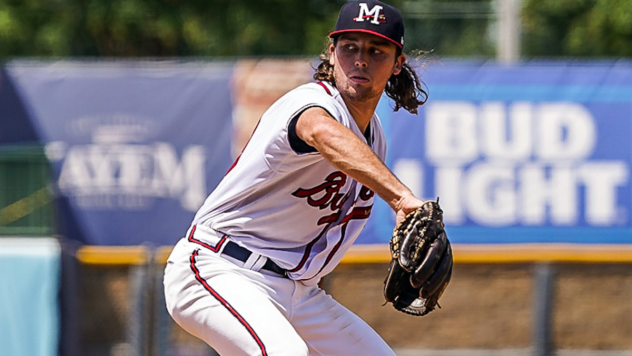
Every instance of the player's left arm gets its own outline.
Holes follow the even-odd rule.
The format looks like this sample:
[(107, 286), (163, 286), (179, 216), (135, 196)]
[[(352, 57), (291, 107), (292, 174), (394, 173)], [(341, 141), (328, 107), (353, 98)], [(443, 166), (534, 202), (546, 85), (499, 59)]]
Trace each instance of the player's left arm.
[[(378, 156), (355, 133), (331, 117), (324, 109), (313, 108), (304, 112), (298, 120), (296, 127), (296, 134), (308, 144), (318, 150), (322, 156), (336, 167), (372, 190), (386, 201), (396, 211), (396, 225), (415, 214), (407, 214), (422, 206), (423, 202), (412, 194), (409, 188), (399, 181)], [(416, 315), (423, 315), (433, 310), (451, 278), (453, 261), (450, 244), (440, 221), (441, 232), (429, 240), (423, 251), (419, 251), (420, 258), (415, 257), (412, 272), (416, 286), (410, 284), (411, 276), (410, 272), (403, 273), (404, 269), (399, 267), (399, 258), (392, 260), (385, 286), (385, 297), (401, 310), (405, 310)], [(410, 239), (406, 236), (398, 246), (410, 245)], [(426, 236), (422, 233), (417, 241), (423, 240)], [(414, 231), (427, 231), (418, 227)], [(406, 308), (409, 301), (413, 308)], [(401, 255), (402, 251), (397, 247), (397, 253)], [(392, 240), (391, 247), (393, 252), (395, 248)], [(419, 304), (424, 306), (419, 308)]]
[(313, 107), (302, 113), (296, 124), (296, 132), (299, 138), (309, 145), (317, 149), (319, 153), (335, 167), (372, 190), (388, 203), (397, 214), (397, 221), (401, 221), (407, 213), (421, 206), (423, 201), (415, 197), (409, 188), (404, 185), (389, 169), (377, 155), (356, 134), (333, 118), (323, 109), (319, 107)]

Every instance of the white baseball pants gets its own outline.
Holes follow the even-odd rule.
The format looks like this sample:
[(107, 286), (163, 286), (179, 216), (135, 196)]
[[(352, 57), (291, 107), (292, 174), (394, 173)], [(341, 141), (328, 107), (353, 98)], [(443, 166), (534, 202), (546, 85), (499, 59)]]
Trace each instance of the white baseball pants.
[(222, 356), (305, 356), (309, 355), (316, 356), (395, 356), (394, 352), (370, 326), (327, 294), (317, 286), (308, 286), (265, 270), (260, 271), (244, 268), (244, 263), (223, 255), (183, 238), (177, 243), (169, 257), (164, 277), (165, 293), (167, 308), (172, 317), (183, 329), (206, 342)]

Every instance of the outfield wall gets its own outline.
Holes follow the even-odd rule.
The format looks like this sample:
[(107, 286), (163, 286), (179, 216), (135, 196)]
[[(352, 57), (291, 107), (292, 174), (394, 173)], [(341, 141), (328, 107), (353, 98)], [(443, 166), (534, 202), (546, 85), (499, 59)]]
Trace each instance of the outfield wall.
[[(512, 67), (486, 62), (421, 62), (417, 68), (431, 95), (416, 117), (401, 110), (394, 114), (386, 97), (377, 107), (390, 145), (386, 164), (418, 195), (429, 200), (440, 196), (456, 262), (454, 280), (441, 302), (446, 308), (422, 320), (407, 319), (382, 305), (381, 286), (389, 257), (387, 245), (394, 219), (386, 204), (378, 199), (365, 231), (323, 287), (333, 296), (369, 322), (393, 347), (408, 349), (483, 349), (532, 350), (543, 340), (530, 334), (551, 323), (545, 334), (561, 350), (631, 350), (629, 317), (630, 265), (632, 261), (632, 205), (629, 170), (632, 150), (632, 64), (627, 62), (528, 62)], [(216, 61), (8, 62), (0, 68), (0, 235), (60, 235), (64, 254), (56, 248), (44, 260), (33, 254), (48, 243), (36, 239), (34, 248), (2, 249), (0, 258), (5, 270), (21, 268), (19, 274), (4, 273), (4, 297), (23, 302), (38, 292), (41, 310), (28, 303), (6, 302), (3, 319), (9, 347), (29, 348), (36, 354), (51, 354), (57, 347), (61, 355), (152, 354), (182, 353), (209, 355), (208, 349), (177, 328), (165, 314), (160, 285), (162, 266), (174, 242), (184, 233), (197, 207), (219, 181), (249, 137), (260, 115), (273, 101), (297, 85), (311, 81), (311, 60), (264, 60)], [(48, 170), (32, 170), (21, 154), (25, 152), (39, 162), (37, 146), (42, 146), (51, 169), (51, 185), (45, 182)], [(537, 272), (542, 265), (553, 271), (552, 287), (539, 288)], [(33, 311), (39, 314), (37, 331), (23, 323)], [(550, 314), (541, 315), (536, 300), (545, 295)], [(26, 256), (46, 268), (22, 269)], [(21, 172), (38, 172), (37, 182), (30, 182)], [(37, 345), (30, 345), (34, 332), (39, 333)], [(402, 343), (399, 335), (408, 333), (410, 342)], [(14, 288), (16, 276), (26, 289)]]
[[(502, 66), (491, 62), (436, 62), (421, 63), (417, 68), (429, 92), (429, 100), (415, 116), (403, 110), (393, 113), (388, 99), (381, 100), (378, 109), (389, 143), (387, 164), (418, 195), (429, 200), (440, 196), (449, 236), (456, 244), (632, 244), (632, 191), (630, 185), (630, 163), (632, 155), (632, 64), (625, 62), (529, 62), (514, 66)], [(195, 211), (231, 165), (265, 108), (292, 87), (309, 81), (312, 70), (309, 60), (247, 60), (219, 62), (122, 61), (108, 62), (8, 62), (0, 72), (0, 144), (4, 147), (36, 142), (43, 145), (51, 167), (60, 215), (57, 225), (62, 234), (82, 244), (106, 246), (151, 244), (155, 246), (170, 246), (184, 233)], [(385, 203), (378, 199), (365, 231), (357, 244), (380, 244), (388, 242), (394, 217)]]

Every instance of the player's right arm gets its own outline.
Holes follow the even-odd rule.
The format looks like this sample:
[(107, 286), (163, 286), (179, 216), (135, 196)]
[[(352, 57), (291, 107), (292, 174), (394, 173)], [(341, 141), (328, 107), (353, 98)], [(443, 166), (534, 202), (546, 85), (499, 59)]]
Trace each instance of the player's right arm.
[(333, 118), (323, 109), (319, 107), (314, 107), (302, 112), (296, 124), (296, 135), (307, 144), (315, 148), (332, 165), (373, 191), (386, 201), (396, 213), (398, 222), (402, 220), (406, 214), (420, 206), (423, 202), (414, 196), (408, 187), (403, 184), (371, 149), (368, 145), (349, 129)]

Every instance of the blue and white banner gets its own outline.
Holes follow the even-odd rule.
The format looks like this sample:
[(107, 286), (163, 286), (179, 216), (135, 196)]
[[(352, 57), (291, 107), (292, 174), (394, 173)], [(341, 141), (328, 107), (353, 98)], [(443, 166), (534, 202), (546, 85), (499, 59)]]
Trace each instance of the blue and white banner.
[[(378, 109), (388, 128), (389, 166), (417, 195), (427, 199), (440, 198), (449, 235), (455, 243), (571, 242), (576, 243), (632, 243), (632, 206), (630, 180), (632, 141), (632, 65), (571, 64), (562, 62), (506, 67), (490, 64), (483, 65), (451, 63), (431, 65), (421, 76), (429, 88), (429, 100), (416, 117), (402, 110), (394, 114), (385, 101)], [(363, 238), (363, 242), (386, 242), (393, 225), (393, 216), (378, 205), (373, 227)]]
[[(557, 62), (527, 63), (516, 66), (503, 66), (491, 63), (448, 62), (433, 63), (418, 72), (429, 90), (429, 100), (415, 116), (403, 110), (393, 113), (388, 100), (382, 100), (378, 107), (389, 145), (387, 164), (419, 197), (441, 200), (448, 232), (454, 243), (632, 243), (632, 195), (630, 169), (632, 158), (632, 63)], [(61, 204), (60, 233), (84, 243), (102, 245), (173, 244), (186, 230), (193, 215), (230, 166), (236, 140), (234, 113), (238, 111), (231, 101), (231, 85), (238, 62), (215, 63), (128, 62), (13, 62), (0, 69), (0, 144), (38, 141), (44, 144), (53, 168)], [(395, 219), (389, 207), (379, 198), (358, 244), (387, 243)]]
[(233, 63), (193, 63), (183, 64), (158, 62), (26, 63), (10, 63), (5, 69), (21, 99), (39, 139), (46, 146), (46, 153), (53, 166), (55, 180), (61, 199), (61, 232), (71, 238), (88, 244), (103, 245), (136, 245), (148, 242), (158, 245), (171, 245), (185, 233), (195, 212), (231, 165), (232, 105), (229, 85)]

